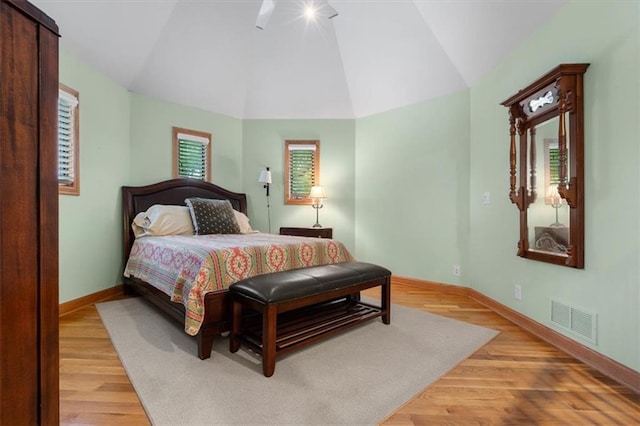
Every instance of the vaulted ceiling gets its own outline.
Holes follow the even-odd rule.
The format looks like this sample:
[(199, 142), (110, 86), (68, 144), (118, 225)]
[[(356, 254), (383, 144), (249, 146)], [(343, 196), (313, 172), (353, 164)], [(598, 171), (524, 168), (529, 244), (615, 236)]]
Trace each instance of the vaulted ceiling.
[(560, 8), (566, 0), (330, 0), (330, 4), (340, 15), (330, 20), (324, 15), (311, 22), (302, 16), (302, 8), (313, 1), (279, 0), (265, 30), (254, 27), (263, 0), (31, 0), (34, 4), (57, 21), (62, 35), (61, 47), (98, 70), (130, 91), (239, 118), (357, 118), (452, 93), (472, 86)]

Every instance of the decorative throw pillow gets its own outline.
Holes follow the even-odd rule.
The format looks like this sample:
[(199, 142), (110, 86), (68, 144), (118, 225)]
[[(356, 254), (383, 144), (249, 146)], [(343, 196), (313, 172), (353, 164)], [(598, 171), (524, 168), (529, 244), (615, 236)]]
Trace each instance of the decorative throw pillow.
[(249, 222), (249, 218), (244, 214), (242, 212), (238, 212), (237, 210), (232, 211), (234, 212), (235, 217), (240, 229), (240, 233), (245, 234), (257, 232), (253, 230)]
[(134, 219), (132, 226), (133, 231), (136, 238), (144, 236), (186, 235), (194, 235), (194, 230), (188, 207), (183, 206), (167, 205), (152, 205), (147, 211), (138, 213)]
[(229, 200), (224, 200), (197, 198), (186, 198), (185, 202), (190, 211), (191, 217), (196, 235), (217, 234), (236, 234), (240, 233), (240, 229), (235, 217), (233, 208)]

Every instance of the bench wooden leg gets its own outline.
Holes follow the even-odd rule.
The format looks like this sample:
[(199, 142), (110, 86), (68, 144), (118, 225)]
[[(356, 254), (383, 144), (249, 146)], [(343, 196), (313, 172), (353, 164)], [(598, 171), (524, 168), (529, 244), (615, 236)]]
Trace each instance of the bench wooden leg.
[(232, 303), (232, 322), (230, 334), (229, 344), (229, 348), (230, 352), (234, 353), (238, 351), (240, 347), (240, 343), (237, 337), (241, 332), (242, 308), (242, 304), (235, 300)]
[(276, 357), (277, 317), (277, 310), (275, 306), (268, 304), (264, 307), (263, 314), (262, 352), (263, 373), (265, 377), (270, 377), (274, 374)]
[(391, 304), (390, 295), (391, 291), (391, 287), (390, 278), (387, 278), (382, 285), (381, 296), (381, 307), (383, 312), (382, 319), (384, 324), (390, 324)]

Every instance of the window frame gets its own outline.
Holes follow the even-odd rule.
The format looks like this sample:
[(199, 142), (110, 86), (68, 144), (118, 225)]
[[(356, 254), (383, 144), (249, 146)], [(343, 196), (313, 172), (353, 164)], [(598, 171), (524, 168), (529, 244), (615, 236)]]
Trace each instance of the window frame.
[[(72, 157), (71, 165), (73, 169), (73, 182), (70, 184), (61, 183), (58, 179), (58, 193), (61, 195), (67, 195), (80, 196), (80, 179), (79, 156), (79, 110), (80, 100), (78, 91), (59, 82), (59, 100), (60, 98), (60, 92), (64, 92), (68, 96), (75, 98), (77, 104), (72, 107), (72, 118), (73, 122), (72, 129), (73, 134), (71, 142), (72, 146), (71, 153)], [(60, 140), (58, 135), (58, 158), (59, 160)], [(58, 116), (58, 127), (59, 125), (59, 114)], [(58, 165), (58, 172), (59, 170), (59, 163)]]
[(314, 150), (313, 165), (314, 169), (312, 186), (320, 184), (320, 140), (285, 140), (285, 163), (284, 184), (285, 188), (284, 195), (285, 199), (284, 201), (286, 205), (312, 205), (312, 201), (309, 197), (299, 198), (295, 198), (291, 196), (291, 172), (290, 151), (292, 151), (291, 146), (311, 145), (315, 146)]
[[(211, 182), (211, 164), (212, 138), (212, 134), (210, 133), (177, 127), (173, 126), (172, 129), (172, 174), (173, 178), (192, 179), (201, 180), (197, 178), (179, 175), (179, 134), (185, 134), (183, 135), (193, 136), (198, 139), (204, 138), (208, 140), (205, 150), (205, 171), (203, 181)], [(199, 142), (197, 139), (195, 142)]]

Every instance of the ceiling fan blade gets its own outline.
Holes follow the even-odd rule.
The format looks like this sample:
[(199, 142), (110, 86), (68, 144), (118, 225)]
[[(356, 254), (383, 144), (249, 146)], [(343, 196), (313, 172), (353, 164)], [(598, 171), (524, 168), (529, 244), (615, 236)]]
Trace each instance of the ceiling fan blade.
[(256, 20), (256, 28), (263, 30), (268, 23), (275, 8), (277, 0), (263, 0), (261, 7)]
[(328, 0), (326, 2), (326, 9), (328, 13), (328, 19), (331, 19), (337, 16), (338, 16), (339, 13), (330, 5), (329, 6)]

